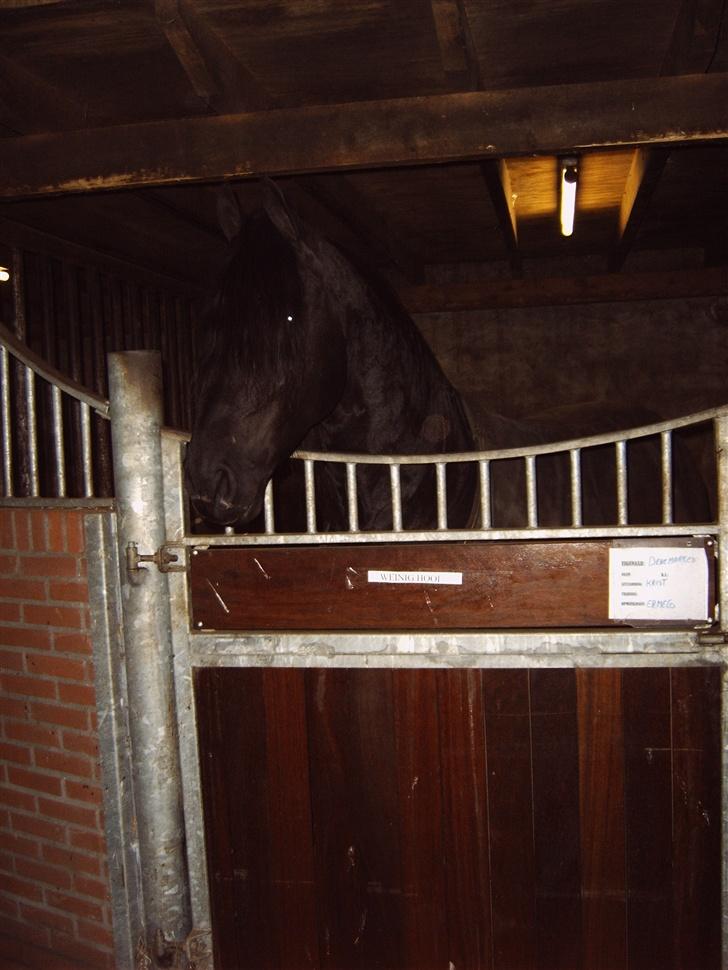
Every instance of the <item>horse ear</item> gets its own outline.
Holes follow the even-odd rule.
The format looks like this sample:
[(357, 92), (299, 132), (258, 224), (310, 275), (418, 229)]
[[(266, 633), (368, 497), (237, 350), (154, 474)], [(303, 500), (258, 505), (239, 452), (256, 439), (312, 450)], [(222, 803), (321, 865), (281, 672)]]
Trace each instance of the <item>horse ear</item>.
[(274, 225), (285, 238), (292, 242), (297, 242), (300, 238), (299, 226), (295, 216), (289, 207), (281, 190), (270, 178), (264, 178), (263, 183), (263, 201), (264, 209)]
[(229, 243), (239, 235), (241, 225), (241, 213), (239, 203), (234, 191), (230, 185), (224, 184), (217, 190), (216, 205), (218, 223)]

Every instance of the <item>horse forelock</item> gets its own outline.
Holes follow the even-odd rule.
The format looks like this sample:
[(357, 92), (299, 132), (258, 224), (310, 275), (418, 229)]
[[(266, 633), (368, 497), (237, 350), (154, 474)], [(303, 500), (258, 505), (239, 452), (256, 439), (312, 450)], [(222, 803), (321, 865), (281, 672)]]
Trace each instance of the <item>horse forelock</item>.
[(200, 362), (196, 392), (198, 398), (226, 387), (231, 380), (252, 397), (265, 393), (300, 369), (305, 342), (304, 290), (294, 246), (283, 238), (265, 214), (250, 216), (243, 226), (235, 252), (225, 275), (215, 307), (211, 312)]

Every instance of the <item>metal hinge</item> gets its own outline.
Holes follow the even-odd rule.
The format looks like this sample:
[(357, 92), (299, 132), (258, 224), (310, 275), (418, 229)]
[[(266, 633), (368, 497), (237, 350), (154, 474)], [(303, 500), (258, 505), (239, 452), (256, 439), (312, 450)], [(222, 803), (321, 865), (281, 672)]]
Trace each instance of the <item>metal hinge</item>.
[(175, 543), (171, 542), (165, 543), (153, 554), (139, 554), (137, 542), (129, 542), (126, 549), (127, 571), (132, 572), (139, 571), (144, 563), (152, 563), (156, 565), (160, 572), (166, 573), (173, 572), (185, 572), (188, 568), (186, 546), (182, 543)]

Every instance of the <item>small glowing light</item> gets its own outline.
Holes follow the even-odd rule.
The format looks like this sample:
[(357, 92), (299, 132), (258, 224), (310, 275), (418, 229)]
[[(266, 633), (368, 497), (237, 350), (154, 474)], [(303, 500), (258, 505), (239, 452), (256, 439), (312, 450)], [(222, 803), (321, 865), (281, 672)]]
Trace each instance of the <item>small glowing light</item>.
[(294, 321), (293, 320), (293, 316), (292, 315), (288, 315), (287, 317), (287, 321), (290, 322)]
[(561, 169), (560, 194), (560, 222), (562, 235), (567, 237), (573, 234), (578, 172), (577, 158), (565, 158), (560, 161)]
[(9, 269), (3, 266), (0, 266), (0, 282), (6, 282), (10, 280), (10, 273)]

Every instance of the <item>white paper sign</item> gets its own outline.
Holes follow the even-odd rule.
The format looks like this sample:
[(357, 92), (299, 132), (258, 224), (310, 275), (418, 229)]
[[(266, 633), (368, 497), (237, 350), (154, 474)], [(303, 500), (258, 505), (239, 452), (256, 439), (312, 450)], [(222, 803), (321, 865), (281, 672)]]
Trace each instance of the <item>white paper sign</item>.
[(632, 547), (610, 547), (609, 554), (609, 617), (617, 619), (677, 621), (708, 620), (708, 564), (705, 550), (699, 547), (636, 546)]
[(415, 571), (389, 570), (368, 570), (367, 579), (369, 583), (436, 585), (462, 585), (463, 579), (463, 572)]

